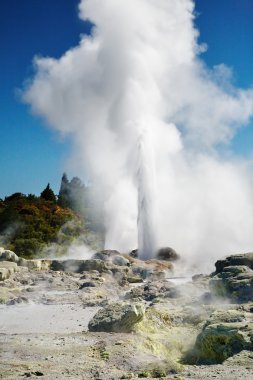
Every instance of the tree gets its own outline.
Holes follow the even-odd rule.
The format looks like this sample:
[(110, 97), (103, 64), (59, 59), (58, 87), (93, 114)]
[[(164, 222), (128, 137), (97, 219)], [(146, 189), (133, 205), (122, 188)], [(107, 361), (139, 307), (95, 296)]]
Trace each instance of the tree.
[(56, 197), (53, 191), (50, 187), (50, 184), (48, 183), (47, 187), (43, 190), (40, 196), (42, 198), (47, 201), (54, 202), (52, 203), (56, 203)]
[(71, 181), (68, 180), (66, 173), (64, 173), (62, 177), (60, 189), (58, 199), (58, 205), (64, 208), (69, 208), (77, 212), (81, 212), (83, 207), (84, 207), (85, 189), (85, 185), (84, 185), (79, 177), (73, 177)]
[(25, 194), (18, 192), (15, 193), (7, 197), (5, 197), (5, 201), (8, 202), (16, 202), (25, 200), (26, 196)]
[(70, 207), (70, 191), (69, 182), (66, 173), (63, 173), (60, 189), (58, 197), (58, 205), (64, 208)]
[(80, 178), (78, 177), (73, 177), (69, 184), (70, 202), (70, 208), (77, 212), (81, 212), (84, 205), (85, 187)]

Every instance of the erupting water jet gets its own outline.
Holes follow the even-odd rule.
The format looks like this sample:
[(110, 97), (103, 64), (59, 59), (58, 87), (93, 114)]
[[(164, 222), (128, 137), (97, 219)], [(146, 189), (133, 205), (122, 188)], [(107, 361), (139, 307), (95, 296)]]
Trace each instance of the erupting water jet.
[(137, 221), (138, 235), (138, 255), (140, 259), (149, 259), (155, 256), (157, 245), (155, 233), (155, 224), (154, 220), (155, 210), (154, 204), (155, 200), (155, 180), (154, 157), (152, 147), (148, 139), (149, 135), (147, 129), (144, 129), (140, 134), (138, 142), (138, 158), (137, 177), (138, 199), (138, 217)]

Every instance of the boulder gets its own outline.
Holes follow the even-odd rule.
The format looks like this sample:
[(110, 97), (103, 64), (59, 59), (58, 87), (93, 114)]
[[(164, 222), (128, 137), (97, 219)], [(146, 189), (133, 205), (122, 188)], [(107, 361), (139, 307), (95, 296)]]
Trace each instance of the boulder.
[(9, 250), (5, 250), (4, 248), (0, 247), (0, 261), (8, 261), (17, 263), (19, 262), (19, 258), (14, 252)]
[(215, 264), (216, 270), (215, 274), (217, 274), (223, 272), (224, 268), (230, 266), (246, 266), (250, 268), (251, 269), (253, 269), (253, 253), (244, 253), (246, 254), (241, 254), (231, 255), (222, 260), (218, 260)]
[(118, 332), (131, 332), (135, 324), (139, 322), (143, 319), (145, 312), (144, 306), (141, 304), (132, 304), (120, 302), (111, 304), (104, 308), (99, 310), (92, 319), (89, 323), (88, 327), (89, 331)]
[(130, 257), (137, 258), (138, 256), (138, 249), (133, 249), (135, 250), (132, 250), (129, 254)]
[(112, 262), (114, 265), (123, 266), (129, 266), (130, 264), (129, 260), (123, 256), (121, 255), (116, 255), (112, 257)]
[(209, 284), (211, 292), (216, 296), (222, 297), (226, 297), (230, 298), (233, 302), (237, 302), (241, 303), (251, 301), (253, 296), (253, 272), (251, 262), (251, 254), (246, 254), (245, 257), (242, 255), (231, 256), (224, 260), (220, 260), (216, 262), (216, 271), (210, 280)]
[(158, 250), (156, 255), (157, 259), (167, 261), (175, 261), (180, 259), (180, 257), (178, 253), (173, 249), (169, 247), (163, 247)]
[(201, 333), (198, 335), (195, 346), (198, 358), (197, 362), (216, 363), (221, 363), (228, 358), (238, 353), (243, 350), (253, 350), (253, 316), (248, 313), (236, 310), (229, 310), (227, 311), (215, 311), (206, 322)]

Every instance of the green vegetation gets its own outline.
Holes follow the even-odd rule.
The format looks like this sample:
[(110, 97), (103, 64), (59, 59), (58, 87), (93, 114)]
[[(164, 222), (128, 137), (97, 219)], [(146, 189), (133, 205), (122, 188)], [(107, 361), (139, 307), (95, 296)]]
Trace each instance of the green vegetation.
[(108, 352), (103, 349), (100, 351), (101, 360), (102, 359), (103, 359), (107, 361), (107, 359), (108, 361), (110, 356), (109, 352)]
[(64, 209), (60, 207), (54, 202), (46, 200), (41, 197), (29, 196), (19, 193), (15, 193), (0, 203), (0, 224), (1, 244), (7, 248), (16, 252), (19, 256), (27, 258), (32, 258), (33, 256), (42, 252), (44, 247), (53, 242), (57, 242), (57, 235), (63, 225), (69, 221), (73, 221), (75, 226), (66, 236), (66, 240), (79, 235), (83, 231), (84, 227), (83, 223), (78, 218), (70, 209)]
[(56, 203), (56, 197), (53, 191), (50, 187), (50, 184), (48, 183), (47, 187), (43, 190), (40, 196), (43, 199), (47, 201), (49, 201), (55, 203)]
[(138, 373), (138, 378), (145, 378), (150, 377), (151, 373), (150, 375), (150, 371), (146, 370), (144, 370)]
[(155, 378), (161, 378), (166, 377), (166, 371), (160, 368), (155, 368), (151, 370), (144, 370), (139, 372), (138, 374), (138, 378), (150, 378), (148, 377)]
[(154, 368), (152, 371), (152, 376), (153, 378), (157, 378), (166, 377), (166, 373), (163, 369), (159, 368)]
[[(70, 183), (67, 179), (66, 173), (64, 174), (58, 199), (48, 184), (39, 197), (31, 194), (27, 195), (20, 193), (15, 193), (1, 201), (0, 199), (0, 245), (2, 245), (7, 249), (11, 249), (21, 257), (30, 258), (44, 256), (48, 254), (58, 255), (65, 254), (69, 246), (77, 239), (95, 249), (102, 248), (103, 240), (103, 221), (92, 219), (92, 207), (88, 203), (84, 204), (85, 200), (85, 187), (77, 176)], [(64, 188), (64, 183), (68, 186)]]

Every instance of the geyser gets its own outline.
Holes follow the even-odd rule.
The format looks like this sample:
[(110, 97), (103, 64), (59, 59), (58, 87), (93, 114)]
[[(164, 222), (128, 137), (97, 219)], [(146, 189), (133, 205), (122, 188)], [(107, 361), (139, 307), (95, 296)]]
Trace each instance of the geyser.
[[(234, 87), (231, 81), (231, 71), (223, 64), (210, 69), (201, 61), (200, 54), (205, 50), (198, 43), (198, 32), (194, 25), (194, 1), (188, 0), (81, 0), (79, 8), (82, 20), (89, 19), (94, 25), (90, 36), (82, 36), (78, 46), (69, 50), (59, 59), (35, 58), (36, 74), (24, 94), (24, 100), (31, 104), (33, 112), (43, 116), (48, 124), (62, 133), (70, 133), (75, 143), (74, 155), (71, 161), (77, 173), (83, 172), (92, 182), (97, 184), (104, 199), (106, 214), (106, 247), (126, 252), (136, 248), (138, 241), (142, 257), (151, 257), (155, 246), (171, 246), (190, 262), (202, 265), (230, 252), (251, 251), (253, 246), (253, 217), (252, 170), (250, 160), (240, 160), (225, 151), (238, 128), (248, 124), (253, 114), (253, 89), (244, 90)], [(147, 147), (146, 140), (151, 139), (151, 149)], [(138, 140), (139, 154), (136, 146)]]
[(137, 149), (138, 149), (138, 157), (137, 174), (136, 178), (138, 190), (138, 215), (137, 219), (138, 235), (138, 256), (142, 259), (148, 259), (154, 257), (157, 249), (156, 243), (154, 214), (155, 212), (154, 208), (155, 196), (155, 170), (154, 166), (152, 145), (148, 143), (148, 129), (143, 129), (139, 137)]

